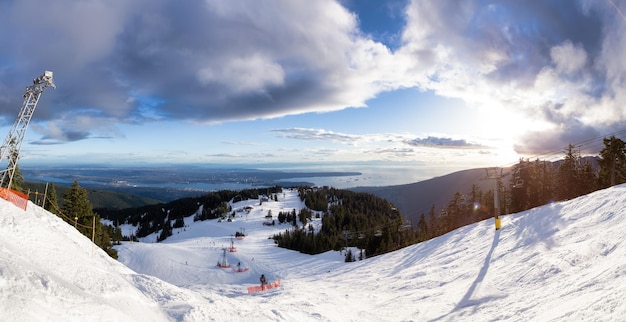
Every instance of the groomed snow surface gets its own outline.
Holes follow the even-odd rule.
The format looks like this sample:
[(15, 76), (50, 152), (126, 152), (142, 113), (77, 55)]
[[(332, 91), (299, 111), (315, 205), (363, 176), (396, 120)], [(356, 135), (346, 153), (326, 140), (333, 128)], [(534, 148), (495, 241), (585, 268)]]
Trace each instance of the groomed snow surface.
[[(161, 243), (154, 243), (156, 235), (149, 236), (142, 242), (119, 245), (119, 262), (110, 258), (68, 224), (31, 203), (26, 212), (0, 199), (0, 321), (382, 321), (530, 321), (620, 321), (626, 317), (626, 213), (626, 186), (622, 185), (565, 202), (556, 203), (521, 213), (502, 217), (502, 230), (495, 231), (493, 219), (467, 226), (435, 239), (391, 253), (352, 263), (345, 263), (343, 254), (333, 252), (312, 256), (275, 247), (269, 236), (285, 229), (288, 225), (264, 226), (265, 217), (270, 209), (275, 218), (281, 210), (298, 210), (303, 207), (294, 190), (279, 194), (279, 200), (259, 203), (257, 199), (233, 204), (234, 209), (253, 206), (249, 213), (239, 212), (233, 222), (193, 222), (188, 217), (187, 228), (174, 230), (174, 235)], [(228, 262), (235, 268), (238, 262), (249, 271), (241, 273), (216, 267), (235, 232), (243, 230), (248, 236), (243, 240), (232, 239), (237, 252), (226, 252)], [(281, 287), (260, 293), (247, 294), (246, 287), (256, 285), (262, 273), (270, 280), (281, 279)]]

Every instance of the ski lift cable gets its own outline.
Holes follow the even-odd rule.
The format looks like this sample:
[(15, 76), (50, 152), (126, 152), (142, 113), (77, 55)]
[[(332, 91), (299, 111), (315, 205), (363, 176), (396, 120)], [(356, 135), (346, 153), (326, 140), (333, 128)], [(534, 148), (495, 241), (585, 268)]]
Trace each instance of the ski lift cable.
[[(578, 142), (572, 145), (579, 147), (591, 146), (597, 149), (603, 145), (603, 140), (608, 137), (626, 135), (626, 127), (606, 134)], [(552, 162), (560, 160), (562, 158), (563, 150), (561, 147), (561, 149), (548, 151), (542, 154), (538, 154), (528, 158), (528, 160), (534, 159), (538, 160), (547, 161), (552, 161)], [(517, 160), (516, 162), (500, 165), (495, 168), (507, 168), (512, 167), (520, 163)], [(483, 175), (478, 175), (475, 180), (479, 180), (485, 176)], [(426, 209), (422, 209), (421, 208), (422, 212)]]
[[(572, 144), (573, 146), (581, 148), (582, 147), (590, 146), (598, 148), (602, 146), (604, 139), (611, 136), (617, 136), (621, 134), (626, 134), (626, 128), (619, 130), (608, 133), (604, 135), (592, 138)], [(551, 157), (556, 157), (555, 161), (559, 159), (562, 155), (563, 149), (554, 150), (545, 152), (546, 153), (535, 155), (527, 159), (531, 159), (550, 160)], [(501, 168), (505, 168), (513, 166), (519, 163), (518, 162), (511, 163), (497, 166)]]

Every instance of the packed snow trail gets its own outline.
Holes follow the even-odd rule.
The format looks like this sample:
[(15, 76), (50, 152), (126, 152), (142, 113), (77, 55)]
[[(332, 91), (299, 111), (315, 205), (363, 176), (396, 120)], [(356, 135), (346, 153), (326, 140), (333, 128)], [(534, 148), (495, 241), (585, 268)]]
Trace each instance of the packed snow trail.
[[(334, 251), (312, 256), (276, 247), (269, 236), (286, 229), (287, 225), (266, 226), (262, 224), (269, 209), (275, 217), (282, 210), (299, 210), (302, 206), (295, 192), (288, 191), (276, 200), (258, 205), (258, 200), (242, 201), (234, 207), (254, 206), (250, 213), (240, 212), (233, 222), (192, 222), (161, 243), (153, 243), (157, 235), (150, 236), (140, 243), (125, 243), (119, 247), (120, 258), (133, 272), (97, 249), (91, 257), (91, 242), (55, 216), (30, 203), (26, 212), (0, 199), (0, 321), (160, 321), (165, 320), (188, 321), (403, 321), (407, 320), (426, 321), (572, 321), (621, 321), (626, 314), (626, 248), (624, 243), (626, 227), (626, 186), (622, 185), (565, 202), (552, 204), (502, 218), (502, 229), (495, 232), (493, 219), (458, 229), (443, 236), (387, 254), (347, 264), (342, 254)], [(218, 268), (216, 264), (233, 234), (245, 228), (246, 238), (234, 242), (238, 252), (226, 253), (230, 264), (240, 263), (250, 271), (241, 273)], [(281, 287), (248, 295), (246, 287), (258, 285), (261, 273), (270, 281), (281, 279)]]

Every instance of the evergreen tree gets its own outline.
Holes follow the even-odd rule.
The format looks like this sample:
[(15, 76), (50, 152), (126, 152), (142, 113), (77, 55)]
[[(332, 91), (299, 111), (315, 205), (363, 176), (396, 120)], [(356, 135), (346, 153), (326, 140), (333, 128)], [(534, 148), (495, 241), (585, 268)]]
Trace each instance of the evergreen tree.
[(168, 237), (172, 235), (173, 233), (172, 224), (171, 226), (170, 220), (166, 220), (164, 224), (163, 223), (163, 228), (157, 240), (157, 242), (163, 241), (164, 240)]
[(352, 249), (347, 249), (345, 256), (345, 262), (354, 262), (355, 260), (354, 256), (351, 250)]
[(579, 177), (579, 165), (580, 157), (579, 153), (572, 144), (569, 144), (567, 149), (565, 151), (565, 158), (560, 165), (557, 171), (557, 198), (560, 200), (567, 200), (578, 196), (579, 186), (580, 182)]
[(185, 225), (184, 218), (181, 216), (177, 218), (176, 219), (174, 223), (173, 228), (183, 228)]
[(592, 164), (588, 161), (585, 161), (582, 166), (579, 174), (580, 182), (578, 194), (581, 195), (588, 194), (592, 192), (597, 190), (597, 181), (598, 183), (596, 172), (594, 169)]
[(24, 186), (24, 179), (18, 165), (16, 164), (14, 172), (13, 179), (11, 187), (11, 189), (24, 193), (26, 193)]
[(94, 241), (95, 244), (107, 252), (112, 258), (117, 258), (117, 253), (112, 247), (110, 235), (104, 231), (99, 215), (93, 213), (92, 207), (87, 197), (87, 191), (79, 185), (75, 180), (72, 187), (66, 190), (63, 196), (64, 206), (63, 204), (62, 212), (65, 216), (70, 218), (70, 224), (75, 225), (78, 230), (84, 235), (91, 239), (94, 232), (92, 231), (95, 218), (95, 236), (97, 237)]
[(122, 230), (119, 225), (119, 223), (116, 223), (116, 225), (113, 229), (112, 240), (114, 245), (119, 245), (123, 239), (123, 235)]
[(281, 224), (285, 223), (287, 219), (287, 215), (283, 212), (281, 212), (283, 211), (279, 212), (278, 217), (279, 223)]
[(54, 214), (58, 214), (58, 199), (56, 189), (54, 183), (50, 182), (52, 183), (49, 183), (48, 190), (46, 194), (46, 200), (44, 205), (44, 209)]
[[(64, 205), (62, 211), (75, 224), (79, 224), (90, 227), (92, 226), (92, 217), (94, 216), (92, 207), (87, 198), (87, 191), (79, 185), (77, 181), (74, 181), (72, 187), (66, 190), (63, 196)], [(85, 235), (89, 236), (90, 231), (83, 227), (77, 226), (78, 230)]]
[(426, 222), (425, 215), (422, 213), (419, 220), (417, 227), (417, 236), (418, 242), (424, 241), (428, 239), (429, 233), (428, 225)]
[(435, 205), (433, 204), (429, 212), (429, 230), (428, 239), (433, 238), (439, 235), (437, 229), (438, 225), (437, 223), (437, 219), (435, 215)]
[(479, 206), (482, 202), (482, 191), (478, 185), (474, 183), (472, 185), (469, 197), (470, 197), (470, 200), (468, 200), (469, 205), (472, 209), (472, 222), (476, 222), (479, 221)]
[(625, 142), (614, 136), (609, 137), (611, 138), (603, 138), (604, 147), (600, 153), (600, 159), (597, 161), (600, 167), (599, 176), (599, 184), (600, 188), (605, 188), (616, 184), (620, 184), (626, 182), (626, 149)]
[(536, 202), (536, 205), (544, 205), (555, 199), (555, 172), (554, 167), (552, 163), (547, 161), (541, 161), (537, 159), (534, 164), (536, 178), (540, 183), (539, 188), (537, 192), (538, 194)]

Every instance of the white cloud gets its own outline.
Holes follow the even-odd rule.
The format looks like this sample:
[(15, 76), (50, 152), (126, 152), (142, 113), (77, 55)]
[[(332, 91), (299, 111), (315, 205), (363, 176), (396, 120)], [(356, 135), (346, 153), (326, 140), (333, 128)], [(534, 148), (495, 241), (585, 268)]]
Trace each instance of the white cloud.
[(228, 88), (234, 93), (245, 93), (258, 91), (262, 91), (269, 86), (278, 86), (283, 85), (285, 73), (281, 66), (273, 62), (269, 59), (258, 54), (255, 54), (251, 56), (232, 59), (222, 66), (213, 66), (204, 68), (198, 71), (198, 78), (202, 84), (215, 83), (220, 84)]
[(569, 41), (567, 41), (562, 44), (555, 46), (550, 49), (550, 55), (554, 63), (555, 63), (557, 72), (564, 73), (573, 73), (581, 70), (585, 66), (587, 59), (587, 55), (584, 49), (580, 46), (576, 46)]

